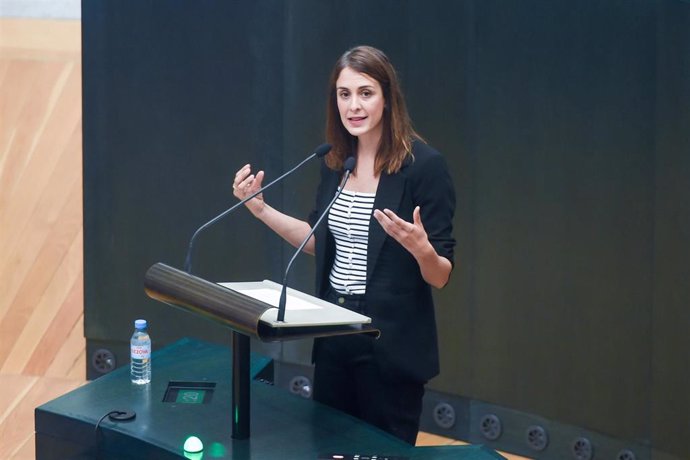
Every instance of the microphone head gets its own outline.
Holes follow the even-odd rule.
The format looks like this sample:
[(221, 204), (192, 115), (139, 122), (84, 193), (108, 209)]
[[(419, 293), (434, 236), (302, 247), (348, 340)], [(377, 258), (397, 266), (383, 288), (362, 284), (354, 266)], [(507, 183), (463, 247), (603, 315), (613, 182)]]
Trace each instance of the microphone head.
[(345, 161), (343, 166), (344, 170), (348, 172), (352, 172), (354, 169), (356, 164), (356, 160), (354, 156), (349, 156)]
[(332, 145), (327, 143), (324, 143), (316, 148), (314, 152), (318, 158), (322, 158), (323, 157), (332, 149)]

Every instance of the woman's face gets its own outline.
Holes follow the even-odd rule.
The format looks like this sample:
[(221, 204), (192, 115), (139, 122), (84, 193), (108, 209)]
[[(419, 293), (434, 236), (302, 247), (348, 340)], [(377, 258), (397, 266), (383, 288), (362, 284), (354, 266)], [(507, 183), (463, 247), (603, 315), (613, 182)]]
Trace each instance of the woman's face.
[(356, 71), (346, 66), (341, 72), (336, 82), (336, 91), (337, 103), (341, 121), (350, 134), (361, 139), (368, 138), (377, 143), (381, 136), (382, 130), (382, 121), (385, 102), (381, 86), (378, 81), (365, 74)]

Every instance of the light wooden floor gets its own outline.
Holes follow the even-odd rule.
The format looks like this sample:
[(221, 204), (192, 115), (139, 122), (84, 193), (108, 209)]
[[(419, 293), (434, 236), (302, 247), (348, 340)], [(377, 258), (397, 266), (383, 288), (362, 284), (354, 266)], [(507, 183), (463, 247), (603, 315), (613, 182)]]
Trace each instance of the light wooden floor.
[[(82, 235), (81, 42), (79, 21), (0, 19), (0, 389), (0, 459), (31, 459), (35, 457), (33, 408), (85, 383), (85, 341), (83, 335), (83, 258)], [(462, 442), (421, 432), (418, 445), (448, 445)], [(507, 458), (517, 460), (523, 458), (505, 454)]]
[(85, 342), (83, 335), (81, 140), (81, 92), (80, 25), (78, 21), (52, 21), (0, 19), (0, 389), (0, 459), (34, 459), (33, 412), (35, 407), (83, 384), (85, 380)]

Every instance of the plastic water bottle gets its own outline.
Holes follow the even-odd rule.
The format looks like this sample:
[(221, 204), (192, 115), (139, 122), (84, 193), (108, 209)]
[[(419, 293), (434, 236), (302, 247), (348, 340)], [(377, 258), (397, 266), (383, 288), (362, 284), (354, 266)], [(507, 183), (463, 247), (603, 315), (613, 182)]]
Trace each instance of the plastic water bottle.
[(135, 330), (130, 340), (131, 362), (131, 382), (137, 384), (146, 384), (150, 382), (151, 378), (151, 340), (147, 330), (147, 321), (143, 319), (139, 319), (134, 322)]

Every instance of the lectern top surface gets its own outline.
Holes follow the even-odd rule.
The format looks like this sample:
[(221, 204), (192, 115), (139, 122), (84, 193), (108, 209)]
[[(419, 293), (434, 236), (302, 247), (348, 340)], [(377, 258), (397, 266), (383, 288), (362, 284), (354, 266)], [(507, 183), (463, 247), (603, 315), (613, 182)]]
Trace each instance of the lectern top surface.
[(223, 286), (263, 302), (273, 307), (265, 311), (259, 319), (274, 328), (348, 325), (367, 324), (371, 323), (371, 318), (341, 307), (318, 298), (288, 287), (287, 290), (285, 322), (277, 322), (278, 308), (282, 285), (269, 280), (258, 282), (246, 282), (218, 283)]

